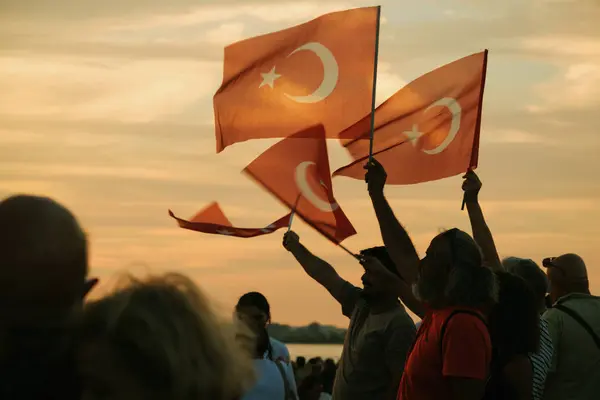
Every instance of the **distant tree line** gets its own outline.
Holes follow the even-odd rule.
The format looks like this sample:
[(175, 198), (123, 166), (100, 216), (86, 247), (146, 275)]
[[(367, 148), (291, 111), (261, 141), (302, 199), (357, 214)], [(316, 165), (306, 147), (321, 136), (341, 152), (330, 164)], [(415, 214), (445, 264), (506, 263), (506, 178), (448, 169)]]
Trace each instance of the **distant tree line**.
[(343, 344), (346, 332), (346, 330), (331, 326), (321, 325), (315, 322), (307, 326), (301, 327), (292, 327), (287, 325), (271, 324), (268, 329), (270, 336), (285, 343), (298, 344)]

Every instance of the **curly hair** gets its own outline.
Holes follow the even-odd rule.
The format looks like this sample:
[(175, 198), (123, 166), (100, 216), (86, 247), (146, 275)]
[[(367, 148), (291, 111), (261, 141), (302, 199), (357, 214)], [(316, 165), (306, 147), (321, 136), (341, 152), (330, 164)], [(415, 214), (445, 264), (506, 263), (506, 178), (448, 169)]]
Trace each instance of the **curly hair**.
[(537, 351), (539, 344), (539, 316), (536, 297), (527, 282), (519, 276), (505, 272), (496, 272), (499, 289), (498, 303), (493, 307), (489, 317), (489, 325), (491, 338), (495, 348), (506, 356), (521, 355), (526, 355)]
[(105, 340), (144, 385), (164, 398), (176, 400), (196, 400), (205, 399), (228, 400), (239, 398), (253, 382), (253, 369), (250, 359), (245, 357), (235, 342), (233, 331), (229, 332), (226, 325), (219, 321), (203, 294), (191, 280), (183, 275), (173, 273), (142, 280), (128, 278), (125, 286), (104, 298), (89, 303), (85, 306), (81, 335), (81, 341)]
[(423, 280), (420, 275), (413, 289), (414, 294), (421, 300), (429, 304), (434, 308), (451, 306), (464, 307), (485, 308), (494, 304), (497, 298), (497, 285), (494, 273), (483, 265), (483, 259), (480, 249), (471, 236), (455, 227), (437, 235), (432, 241), (430, 247), (443, 245), (450, 251), (432, 262), (438, 263), (435, 275)]
[(539, 300), (541, 305), (543, 305), (544, 298), (549, 291), (549, 282), (547, 276), (537, 264), (533, 260), (514, 257), (508, 257), (502, 260), (502, 263), (507, 272), (509, 272), (521, 277), (528, 283), (536, 296)]

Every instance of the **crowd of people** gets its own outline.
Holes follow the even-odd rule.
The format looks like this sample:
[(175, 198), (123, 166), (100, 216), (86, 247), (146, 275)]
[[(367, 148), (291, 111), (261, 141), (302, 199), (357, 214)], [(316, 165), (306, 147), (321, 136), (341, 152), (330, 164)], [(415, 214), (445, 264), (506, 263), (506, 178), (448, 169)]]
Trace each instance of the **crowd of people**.
[[(542, 260), (546, 273), (531, 258), (500, 258), (477, 197), (482, 185), (474, 171), (466, 173), (463, 188), (473, 236), (456, 228), (445, 231), (433, 238), (423, 258), (419, 257), (406, 230), (397, 219), (384, 194), (386, 172), (375, 159), (367, 165), (366, 182), (385, 245), (364, 250), (355, 256), (364, 269), (361, 289), (342, 279), (331, 265), (308, 250), (294, 231), (284, 234), (283, 245), (309, 275), (330, 293), (350, 322), (339, 363), (317, 359), (291, 361), (287, 347), (267, 334), (271, 316), (268, 300), (257, 291), (241, 295), (230, 321), (219, 319), (200, 289), (186, 276), (175, 273), (141, 279), (127, 277), (108, 294), (96, 300), (84, 301), (98, 280), (88, 276), (88, 238), (73, 213), (49, 198), (21, 195), (9, 197), (0, 204), (0, 399), (89, 400), (200, 400), (380, 400), (478, 400), (482, 399), (551, 400), (591, 400), (600, 397), (600, 299), (590, 293), (586, 266), (581, 257), (570, 253)], [(417, 327), (405, 308), (422, 318)]]

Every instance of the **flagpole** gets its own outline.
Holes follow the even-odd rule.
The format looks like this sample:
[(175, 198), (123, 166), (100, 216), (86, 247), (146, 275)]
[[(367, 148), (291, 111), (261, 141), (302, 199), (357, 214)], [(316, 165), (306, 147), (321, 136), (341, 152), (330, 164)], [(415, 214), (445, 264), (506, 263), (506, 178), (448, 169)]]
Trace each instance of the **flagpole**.
[(369, 157), (369, 162), (371, 162), (373, 154), (374, 128), (375, 124), (375, 116), (374, 116), (376, 105), (376, 92), (377, 78), (378, 64), (379, 44), (380, 28), (381, 10), (381, 6), (377, 6), (377, 14), (376, 31), (375, 44), (374, 65), (373, 78), (372, 91), (371, 114), (370, 134)]
[(287, 232), (290, 232), (291, 230), (292, 225), (295, 213), (296, 213), (296, 209), (298, 205), (301, 195), (302, 194), (299, 194), (292, 209), (290, 214), (290, 218), (288, 227)]
[[(471, 155), (470, 165), (466, 172), (468, 172), (474, 167), (475, 167), (478, 161), (478, 151), (480, 135), (481, 124), (483, 104), (483, 98), (486, 80), (487, 71), (488, 51), (486, 48), (484, 51), (484, 57), (482, 74), (481, 89), (479, 101), (479, 108), (476, 122), (475, 133)], [(461, 211), (463, 211), (465, 207), (466, 203), (466, 193), (464, 193), (461, 207)]]
[(356, 259), (360, 261), (361, 260), (360, 256), (359, 256), (355, 254), (347, 248), (340, 243), (336, 244), (343, 250)]

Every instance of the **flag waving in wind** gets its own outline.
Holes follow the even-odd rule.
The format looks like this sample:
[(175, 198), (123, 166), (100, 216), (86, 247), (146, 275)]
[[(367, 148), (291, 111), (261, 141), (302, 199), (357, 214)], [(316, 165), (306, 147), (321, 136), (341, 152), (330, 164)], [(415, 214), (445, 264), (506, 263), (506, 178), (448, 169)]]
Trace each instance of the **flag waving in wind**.
[[(450, 63), (424, 75), (405, 86), (375, 110), (375, 125), (373, 154), (387, 171), (387, 184), (410, 184), (440, 179), (462, 173), (477, 166), (481, 115), (487, 60), (487, 50)], [(355, 161), (335, 171), (334, 175), (363, 179), (365, 174), (363, 167), (369, 156), (370, 115), (339, 134), (340, 140)]]
[(245, 173), (266, 189), (283, 203), (295, 211), (298, 216), (329, 239), (335, 243), (339, 243), (356, 232), (336, 201), (333, 195), (328, 156), (323, 126), (319, 125), (293, 135), (274, 145), (263, 153), (244, 169)]
[(288, 214), (269, 225), (263, 228), (241, 228), (233, 227), (231, 223), (221, 209), (218, 203), (214, 202), (197, 213), (194, 217), (189, 220), (184, 220), (177, 217), (169, 210), (169, 215), (175, 219), (181, 228), (211, 234), (217, 234), (236, 237), (249, 238), (269, 234), (281, 228), (288, 226), (291, 215)]
[(281, 31), (245, 40), (226, 47), (224, 57), (224, 75), (222, 85), (214, 97), (217, 152), (232, 144), (258, 138), (283, 138), (318, 124), (323, 124), (327, 132), (336, 133), (355, 122), (357, 118), (371, 111), (376, 41), (379, 13), (379, 7), (367, 7), (327, 14), (309, 22)]

